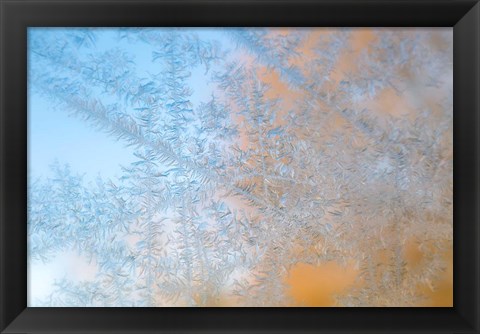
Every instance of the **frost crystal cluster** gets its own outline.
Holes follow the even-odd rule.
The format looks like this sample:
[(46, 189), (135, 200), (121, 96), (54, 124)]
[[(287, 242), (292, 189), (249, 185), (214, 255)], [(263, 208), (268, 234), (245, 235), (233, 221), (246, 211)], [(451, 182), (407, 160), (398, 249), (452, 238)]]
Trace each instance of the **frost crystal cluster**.
[[(449, 264), (448, 254), (452, 249), (452, 149), (452, 29), (426, 29), (166, 28), (83, 29), (30, 28), (28, 34), (28, 60), (29, 107), (30, 131), (45, 141), (30, 141), (29, 152), (45, 159), (29, 160), (28, 217), (29, 306), (299, 306), (306, 304), (292, 293), (291, 272), (301, 264), (316, 268), (332, 262), (355, 273), (355, 280), (332, 296), (332, 306), (419, 306), (436, 289)], [(94, 135), (105, 140), (105, 147), (120, 147), (116, 171), (106, 172), (95, 157), (86, 153), (98, 145), (88, 140)], [(43, 146), (60, 153), (42, 166), (50, 155), (41, 151)], [(67, 273), (71, 267), (83, 268), (78, 276)], [(66, 140), (76, 133), (76, 143)]]

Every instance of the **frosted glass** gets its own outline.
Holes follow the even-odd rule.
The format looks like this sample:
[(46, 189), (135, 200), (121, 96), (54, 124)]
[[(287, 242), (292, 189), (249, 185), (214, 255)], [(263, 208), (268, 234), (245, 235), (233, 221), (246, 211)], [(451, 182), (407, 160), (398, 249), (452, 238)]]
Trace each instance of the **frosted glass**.
[(452, 189), (453, 185), (452, 104), (452, 29), (298, 28), (28, 28), (28, 95), (29, 117), (28, 204), (28, 306), (372, 306), (452, 306)]

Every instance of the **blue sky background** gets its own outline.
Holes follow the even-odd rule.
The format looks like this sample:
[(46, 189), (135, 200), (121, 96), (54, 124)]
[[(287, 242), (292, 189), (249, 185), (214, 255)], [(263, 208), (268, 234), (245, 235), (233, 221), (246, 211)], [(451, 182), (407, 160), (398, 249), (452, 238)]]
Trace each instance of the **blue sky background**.
[[(28, 166), (29, 176), (33, 179), (50, 176), (50, 165), (57, 160), (62, 164), (69, 164), (73, 172), (83, 174), (86, 180), (92, 180), (99, 174), (108, 178), (114, 178), (121, 175), (121, 165), (126, 166), (135, 160), (132, 149), (125, 146), (124, 142), (118, 141), (104, 132), (93, 127), (85, 121), (77, 117), (70, 115), (68, 111), (58, 108), (57, 104), (35, 92), (35, 88), (29, 81), (28, 104)], [(101, 32), (93, 50), (86, 48), (79, 49), (78, 56), (83, 58), (91, 52), (101, 52), (118, 48), (125, 50), (134, 55), (136, 68), (139, 76), (146, 76), (159, 73), (161, 69), (158, 63), (152, 63), (152, 53), (154, 49), (145, 43), (130, 43), (125, 40), (118, 40), (119, 28), (98, 28)], [(205, 81), (205, 67), (199, 66), (191, 72), (190, 85), (194, 90), (190, 100), (195, 108), (201, 102), (207, 102), (213, 90), (213, 84)], [(193, 31), (203, 40), (216, 40), (221, 44), (224, 51), (234, 47), (226, 36), (225, 29), (203, 28), (184, 28)], [(43, 33), (57, 34), (59, 36), (76, 28), (29, 28), (29, 35), (30, 39)], [(28, 65), (31, 71), (35, 71), (36, 64), (30, 61)]]
[[(29, 183), (37, 179), (52, 177), (51, 165), (57, 161), (61, 164), (69, 164), (73, 173), (83, 175), (84, 181), (93, 182), (97, 176), (115, 179), (123, 174), (120, 166), (126, 166), (138, 159), (133, 154), (134, 149), (125, 145), (123, 141), (117, 139), (98, 129), (79, 117), (75, 116), (47, 97), (40, 95), (33, 82), (29, 79), (28, 96), (28, 163)], [(94, 279), (97, 267), (72, 251), (64, 254), (59, 254), (48, 263), (37, 262), (29, 263), (28, 297), (30, 306), (34, 305), (36, 301), (43, 300), (53, 292), (53, 284), (56, 280), (64, 278), (74, 281)], [(75, 56), (86, 59), (89, 53), (99, 53), (114, 49), (127, 50), (134, 58), (138, 77), (147, 77), (151, 74), (157, 74), (162, 71), (161, 64), (152, 62), (152, 53), (155, 49), (146, 43), (130, 42), (125, 39), (119, 40), (119, 28), (97, 28), (98, 38), (92, 48), (80, 48)], [(192, 70), (189, 84), (193, 93), (190, 99), (194, 108), (202, 102), (208, 102), (214, 89), (213, 83), (205, 81), (205, 67), (199, 66)], [(217, 40), (225, 50), (233, 47), (222, 29), (192, 28), (202, 40)], [(74, 28), (29, 28), (29, 41), (44, 34), (52, 34), (49, 40), (61, 41), (64, 35), (76, 30)], [(43, 72), (46, 68), (37, 68), (45, 65), (29, 61), (29, 73), (34, 73), (38, 69)], [(104, 103), (115, 102), (111, 97), (99, 91), (97, 95)], [(29, 55), (29, 60), (33, 58)]]

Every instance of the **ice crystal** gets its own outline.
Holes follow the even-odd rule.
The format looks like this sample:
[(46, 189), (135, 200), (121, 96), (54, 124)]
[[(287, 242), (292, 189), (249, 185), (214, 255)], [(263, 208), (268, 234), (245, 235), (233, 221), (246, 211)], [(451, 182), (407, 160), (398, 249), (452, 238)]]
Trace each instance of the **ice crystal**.
[[(48, 296), (29, 301), (29, 306), (280, 306), (303, 305), (290, 292), (286, 277), (297, 264), (319, 266), (332, 261), (358, 270), (356, 283), (335, 296), (336, 306), (420, 306), (425, 295), (419, 285), (434, 290), (439, 275), (448, 265), (444, 254), (452, 248), (452, 31), (375, 29), (366, 32), (353, 29), (281, 29), (267, 28), (219, 29), (141, 28), (103, 29), (61, 29), (29, 28), (29, 97), (40, 96), (56, 111), (83, 121), (93, 130), (108, 134), (112, 140), (123, 144), (131, 161), (122, 165), (119, 177), (101, 176), (89, 181), (67, 164), (56, 162), (51, 165), (48, 176), (29, 177), (28, 218), (28, 263), (53, 263), (64, 254), (74, 253), (88, 264), (92, 278), (57, 277)], [(421, 255), (414, 265), (407, 253), (412, 243)]]

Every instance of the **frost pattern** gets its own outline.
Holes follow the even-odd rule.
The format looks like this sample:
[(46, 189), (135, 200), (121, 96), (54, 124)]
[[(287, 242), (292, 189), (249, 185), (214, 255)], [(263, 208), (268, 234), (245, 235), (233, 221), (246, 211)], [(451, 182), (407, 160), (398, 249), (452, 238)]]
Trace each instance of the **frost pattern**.
[[(101, 177), (90, 183), (65, 163), (53, 162), (50, 176), (28, 181), (28, 263), (48, 263), (64, 252), (74, 252), (96, 269), (93, 280), (58, 280), (48, 299), (29, 301), (29, 306), (277, 306), (302, 305), (291, 296), (285, 277), (299, 263), (317, 266), (333, 261), (343, 266), (352, 265), (359, 271), (356, 282), (334, 298), (338, 306), (416, 306), (425, 298), (418, 286), (434, 289), (438, 275), (448, 266), (443, 253), (452, 248), (452, 31), (370, 29), (367, 41), (359, 48), (356, 29), (220, 29), (205, 35), (200, 29), (29, 29), (29, 91), (50, 100), (53, 107), (122, 142), (134, 158), (117, 179)], [(414, 266), (408, 263), (407, 244), (413, 241), (421, 254), (421, 261)], [(149, 53), (148, 68), (136, 61), (135, 48)], [(192, 84), (192, 76), (199, 76), (207, 88)], [(194, 91), (208, 91), (199, 100)], [(107, 37), (110, 47), (101, 46)], [(231, 47), (221, 46), (226, 39)]]

